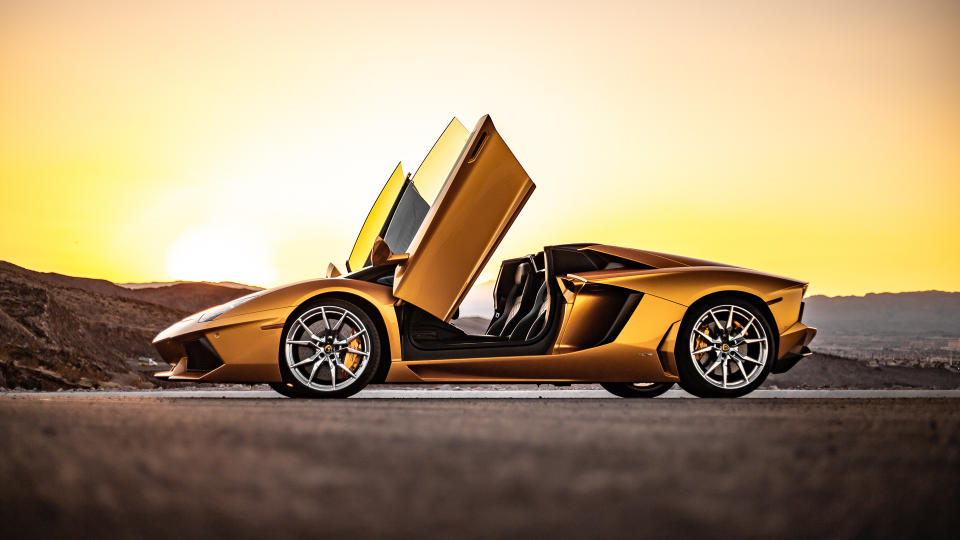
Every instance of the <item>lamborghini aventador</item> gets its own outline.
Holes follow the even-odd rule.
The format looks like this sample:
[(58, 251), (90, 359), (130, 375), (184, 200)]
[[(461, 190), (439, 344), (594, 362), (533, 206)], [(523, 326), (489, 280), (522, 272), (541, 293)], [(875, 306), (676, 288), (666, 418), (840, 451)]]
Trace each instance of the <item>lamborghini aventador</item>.
[(484, 333), (467, 333), (451, 323), (466, 295), (536, 186), (486, 115), (471, 132), (454, 118), (412, 177), (398, 165), (385, 184), (361, 228), (343, 274), (331, 263), (326, 278), (305, 281), (258, 292), (188, 317), (159, 333), (153, 344), (172, 368), (155, 376), (173, 381), (265, 383), (288, 397), (348, 397), (371, 383), (598, 383), (618, 397), (654, 397), (677, 385), (700, 397), (737, 397), (756, 389), (770, 373), (785, 372), (807, 354), (816, 330), (801, 322), (807, 283), (725, 264), (631, 248), (586, 243), (546, 246), (542, 251), (502, 261), (493, 292), (494, 311)]

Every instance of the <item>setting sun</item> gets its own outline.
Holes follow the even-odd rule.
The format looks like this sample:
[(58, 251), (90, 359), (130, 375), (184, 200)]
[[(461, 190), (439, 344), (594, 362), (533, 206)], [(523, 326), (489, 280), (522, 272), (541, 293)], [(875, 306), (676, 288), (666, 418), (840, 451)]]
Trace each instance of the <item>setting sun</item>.
[(173, 242), (167, 251), (166, 270), (169, 277), (176, 280), (217, 281), (231, 281), (248, 284), (272, 283), (275, 278), (275, 270), (272, 264), (272, 256), (268, 244), (257, 231), (243, 227), (201, 226), (188, 231)]

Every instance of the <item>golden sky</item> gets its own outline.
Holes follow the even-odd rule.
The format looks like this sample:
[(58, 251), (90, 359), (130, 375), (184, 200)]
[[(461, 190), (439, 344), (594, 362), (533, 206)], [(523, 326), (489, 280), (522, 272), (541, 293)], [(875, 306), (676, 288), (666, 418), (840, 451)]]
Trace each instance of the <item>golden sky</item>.
[(488, 112), (538, 187), (495, 258), (524, 254), (550, 244), (589, 241), (645, 248), (726, 262), (811, 281), (811, 293), (842, 294), (930, 289), (960, 290), (960, 4), (954, 1), (694, 2), (482, 2), (456, 7), (448, 2), (104, 2), (4, 0), (0, 13), (0, 258), (33, 269), (125, 281), (184, 279), (227, 280), (270, 285), (322, 276), (328, 261), (342, 267), (366, 213), (398, 160), (412, 172), (452, 116), (470, 127)]

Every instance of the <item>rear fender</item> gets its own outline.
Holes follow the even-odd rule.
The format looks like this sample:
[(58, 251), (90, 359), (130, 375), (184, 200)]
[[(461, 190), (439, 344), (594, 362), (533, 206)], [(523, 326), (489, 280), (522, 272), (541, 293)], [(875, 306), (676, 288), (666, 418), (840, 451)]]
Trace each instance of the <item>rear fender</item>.
[(689, 307), (701, 299), (712, 294), (727, 292), (736, 292), (756, 298), (767, 306), (774, 318), (778, 333), (782, 333), (799, 320), (800, 305), (806, 283), (787, 278), (741, 268), (700, 266), (642, 270), (605, 270), (580, 273), (570, 276), (589, 283), (606, 284), (638, 291)]

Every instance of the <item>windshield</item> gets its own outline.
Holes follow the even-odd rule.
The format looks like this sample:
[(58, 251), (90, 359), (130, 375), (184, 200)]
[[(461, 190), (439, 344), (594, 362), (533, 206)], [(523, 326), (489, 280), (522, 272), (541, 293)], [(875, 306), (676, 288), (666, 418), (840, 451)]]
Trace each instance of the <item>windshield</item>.
[(381, 191), (369, 213), (361, 229), (346, 265), (348, 271), (355, 271), (369, 264), (369, 254), (377, 237), (380, 233), (397, 198), (404, 186), (405, 180), (402, 168), (402, 164), (398, 164)]
[(405, 253), (467, 143), (470, 133), (457, 119), (453, 118), (422, 162), (411, 179), (405, 178), (400, 164), (391, 175), (370, 211), (361, 229), (347, 263), (347, 270), (352, 272), (370, 265), (369, 254), (378, 235), (383, 238), (393, 253)]

